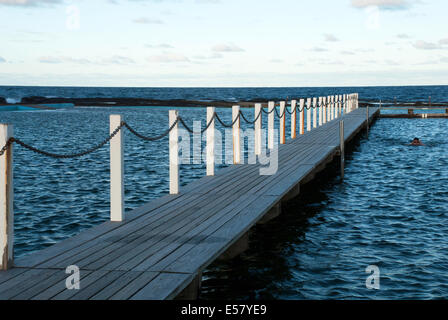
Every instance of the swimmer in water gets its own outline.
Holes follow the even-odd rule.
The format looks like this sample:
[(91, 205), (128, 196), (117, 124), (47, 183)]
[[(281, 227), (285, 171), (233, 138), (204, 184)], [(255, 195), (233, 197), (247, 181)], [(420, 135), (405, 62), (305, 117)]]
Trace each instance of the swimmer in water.
[(410, 145), (415, 146), (424, 146), (424, 145), (420, 140), (419, 138), (414, 138)]

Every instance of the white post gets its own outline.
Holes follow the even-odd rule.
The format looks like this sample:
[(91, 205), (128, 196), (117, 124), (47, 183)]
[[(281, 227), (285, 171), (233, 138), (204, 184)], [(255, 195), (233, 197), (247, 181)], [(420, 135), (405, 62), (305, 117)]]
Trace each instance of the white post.
[(236, 120), (235, 119), (239, 118), (237, 119), (233, 126), (233, 154), (234, 164), (240, 164), (241, 162), (241, 155), (240, 134), (240, 119), (239, 115), (240, 111), (240, 106), (236, 105), (232, 107), (232, 122)]
[(350, 113), (351, 109), (351, 94), (348, 94), (347, 97), (347, 113)]
[[(0, 158), (0, 270), (9, 270), (13, 265), (13, 260), (14, 256), (13, 252), (14, 246), (14, 223), (13, 200), (13, 146), (12, 143)], [(0, 148), (6, 145), (8, 141), (13, 135), (13, 125), (4, 124), (0, 124)]]
[(257, 103), (256, 105), (255, 103), (255, 108), (254, 121), (258, 116), (258, 118), (255, 122), (254, 126), (255, 132), (255, 137), (254, 142), (255, 146), (254, 147), (255, 151), (255, 155), (261, 155), (261, 150), (262, 130), (262, 105), (261, 103)]
[(299, 131), (302, 136), (304, 133), (304, 111), (305, 101), (304, 99), (300, 99), (300, 103), (299, 122)]
[(327, 96), (327, 102), (329, 106), (327, 109), (327, 122), (331, 121), (331, 96)]
[(174, 124), (178, 118), (178, 110), (169, 110), (169, 127), (174, 126), (169, 135), (169, 157), (170, 165), (169, 163), (170, 190), (170, 194), (174, 195), (179, 193), (179, 149), (178, 144), (179, 136), (178, 127), (178, 123)]
[(340, 118), (342, 115), (342, 100), (343, 98), (342, 97), (344, 96), (340, 95), (339, 96), (339, 109), (338, 114)]
[(286, 110), (286, 103), (285, 101), (281, 101), (280, 104), (280, 116), (281, 114), (280, 123), (280, 144), (285, 144), (286, 140), (285, 130)]
[(316, 128), (317, 126), (317, 98), (313, 98), (313, 108), (314, 106), (313, 111), (313, 128)]
[(330, 110), (330, 120), (333, 120), (334, 118), (334, 108), (335, 110), (334, 105), (335, 107), (334, 102), (334, 96), (330, 96), (331, 105)]
[(341, 180), (345, 179), (344, 178), (344, 172), (345, 154), (345, 146), (344, 127), (344, 122), (342, 119), (339, 123), (340, 139), (340, 153), (341, 153), (340, 157), (341, 175)]
[(308, 106), (307, 113), (307, 131), (311, 131), (311, 109), (312, 107), (311, 102), (311, 98), (307, 98), (307, 108)]
[(215, 119), (214, 121), (215, 107), (207, 107), (207, 120), (206, 125), (211, 123), (206, 132), (206, 149), (207, 147), (206, 156), (206, 172), (207, 176), (214, 176), (215, 154), (214, 156), (215, 150)]
[(269, 111), (268, 120), (268, 148), (272, 150), (273, 148), (274, 150), (274, 131), (275, 127), (274, 123), (275, 117), (275, 111), (273, 110), (275, 107), (275, 102), (270, 101), (268, 104), (268, 113)]
[(323, 117), (323, 109), (322, 102), (323, 104), (322, 100), (323, 101), (322, 97), (319, 97), (319, 126), (322, 126), (323, 122), (322, 115)]
[(325, 124), (327, 119), (327, 108), (326, 103), (327, 105), (326, 97), (323, 97), (323, 111), (322, 109), (323, 117), (323, 124)]
[(332, 97), (333, 101), (333, 119), (336, 119), (337, 117), (338, 106), (337, 101), (338, 96), (334, 96)]
[(297, 115), (296, 108), (297, 102), (296, 100), (292, 100), (291, 103), (291, 113), (292, 111), (291, 118), (291, 138), (294, 139), (296, 138), (296, 129)]
[(359, 95), (360, 94), (356, 93), (356, 109), (360, 108), (359, 107)]
[[(124, 168), (123, 153), (124, 137), (121, 129), (110, 141), (110, 220), (116, 222), (120, 222), (124, 220), (124, 184), (123, 186)], [(120, 115), (110, 115), (110, 133), (112, 134), (121, 124), (122, 119)]]

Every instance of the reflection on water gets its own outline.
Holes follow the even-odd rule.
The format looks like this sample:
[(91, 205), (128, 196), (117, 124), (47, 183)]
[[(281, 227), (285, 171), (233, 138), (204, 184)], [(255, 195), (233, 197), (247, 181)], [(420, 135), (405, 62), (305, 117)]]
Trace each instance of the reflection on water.
[[(446, 222), (448, 211), (448, 176), (447, 139), (448, 121), (441, 119), (379, 119), (371, 129), (368, 140), (363, 137), (348, 156), (344, 182), (340, 184), (336, 166), (320, 174), (320, 179), (302, 188), (302, 196), (287, 204), (282, 215), (268, 224), (254, 229), (249, 250), (231, 261), (215, 263), (204, 272), (201, 299), (433, 299), (448, 298), (448, 283), (446, 276), (448, 269), (448, 226)], [(368, 290), (365, 285), (368, 274), (364, 272), (368, 265), (377, 265), (381, 271), (380, 290)], [(412, 147), (407, 145), (416, 135), (427, 145), (423, 147)]]

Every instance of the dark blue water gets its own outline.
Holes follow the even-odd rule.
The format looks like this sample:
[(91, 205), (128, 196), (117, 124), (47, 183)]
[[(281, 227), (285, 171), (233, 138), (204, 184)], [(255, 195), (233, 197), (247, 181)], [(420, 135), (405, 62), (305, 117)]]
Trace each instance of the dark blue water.
[[(288, 206), (280, 218), (265, 226), (256, 229), (250, 250), (240, 257), (227, 263), (216, 264), (205, 271), (202, 298), (265, 298), (288, 299), (359, 298), (423, 299), (448, 297), (446, 275), (448, 264), (447, 216), (447, 121), (443, 119), (381, 119), (373, 126), (368, 140), (364, 139), (348, 158), (344, 183), (340, 184), (337, 176), (331, 175), (305, 191), (305, 196)], [(15, 146), (14, 170), (16, 258), (43, 248), (108, 219), (109, 213), (109, 149), (105, 147), (90, 155), (76, 160), (56, 160), (40, 156)], [(154, 135), (166, 129), (168, 108), (123, 108), (86, 108), (52, 111), (0, 112), (0, 122), (14, 123), (15, 136), (39, 148), (57, 153), (70, 153), (86, 149), (102, 140), (109, 133), (109, 115), (119, 113), (142, 134)], [(360, 99), (405, 97), (412, 101), (432, 95), (432, 101), (446, 101), (446, 87), (341, 88), (167, 89), (91, 88), (0, 88), (0, 96), (11, 97), (33, 95), (62, 96), (98, 96), (98, 92), (115, 97), (140, 95), (147, 98), (164, 98), (246, 100), (262, 97), (311, 96), (360, 92)], [(168, 142), (166, 138), (158, 142), (144, 142), (125, 132), (125, 198), (127, 211), (168, 192)], [(375, 291), (365, 289), (365, 267), (377, 264), (381, 271), (381, 290)], [(181, 185), (205, 175), (204, 164), (181, 165)], [(180, 108), (180, 115), (190, 124), (195, 120), (205, 121), (205, 108)], [(405, 146), (416, 135), (427, 145), (419, 148)], [(230, 122), (230, 109), (218, 109), (224, 120)], [(252, 110), (244, 109), (245, 114), (251, 115)]]
[(212, 100), (241, 101), (256, 99), (279, 99), (319, 96), (325, 96), (345, 93), (358, 92), (361, 100), (392, 100), (396, 97), (398, 101), (427, 101), (430, 95), (433, 102), (448, 102), (448, 86), (423, 86), (389, 87), (321, 87), (299, 88), (295, 87), (265, 88), (143, 88), (77, 87), (38, 87), (0, 86), (0, 97), (8, 98), (11, 103), (18, 102), (24, 97), (31, 96), (75, 98), (102, 98), (109, 97), (162, 99)]

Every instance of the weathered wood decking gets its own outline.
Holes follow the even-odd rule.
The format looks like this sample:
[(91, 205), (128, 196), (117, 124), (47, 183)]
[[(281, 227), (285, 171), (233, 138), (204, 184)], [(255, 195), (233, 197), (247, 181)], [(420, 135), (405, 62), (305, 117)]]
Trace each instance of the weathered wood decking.
[[(247, 233), (249, 229), (292, 193), (297, 193), (299, 185), (310, 178), (339, 152), (339, 124), (337, 119), (279, 146), (279, 170), (274, 176), (260, 176), (259, 165), (235, 165), (221, 170), (213, 177), (203, 177), (181, 189), (179, 195), (166, 195), (128, 213), (124, 222), (106, 222), (48, 248), (15, 261), (15, 267), (7, 271), (0, 271), (0, 299), (172, 299), (179, 295), (187, 286), (195, 284), (203, 269), (216, 259), (224, 254)], [(366, 109), (357, 109), (343, 117), (345, 126), (345, 140), (349, 140), (366, 125)], [(66, 290), (65, 280), (69, 276), (64, 272), (68, 265), (77, 265), (81, 271), (80, 290)], [(370, 118), (377, 117), (379, 109), (370, 107)]]

